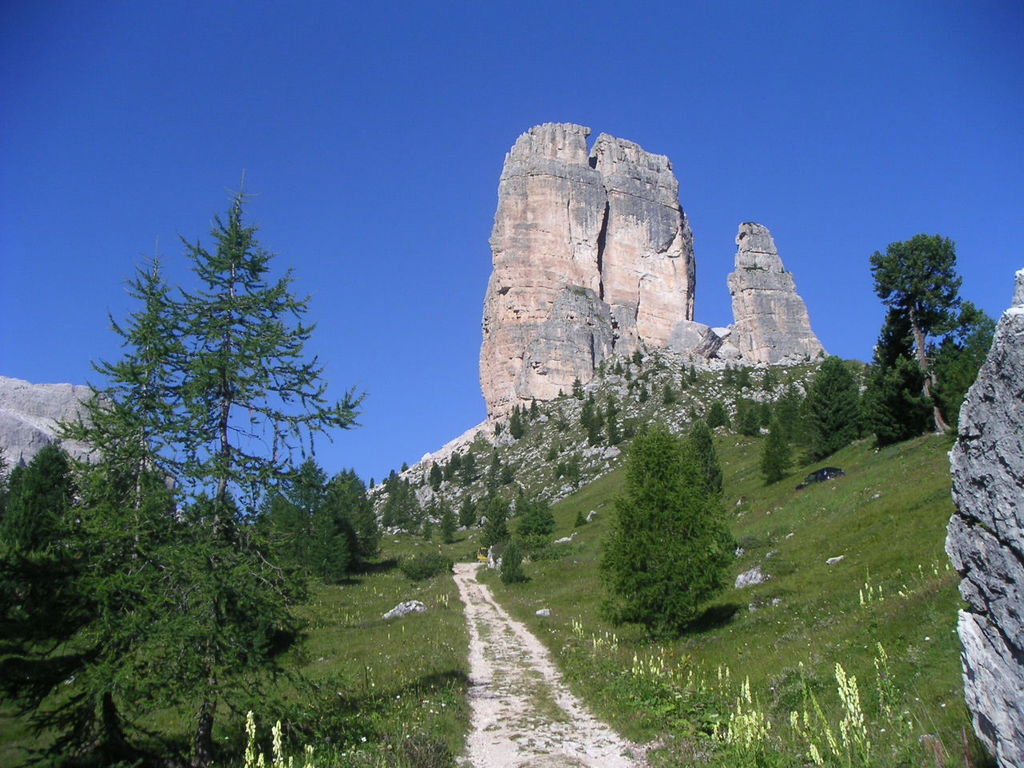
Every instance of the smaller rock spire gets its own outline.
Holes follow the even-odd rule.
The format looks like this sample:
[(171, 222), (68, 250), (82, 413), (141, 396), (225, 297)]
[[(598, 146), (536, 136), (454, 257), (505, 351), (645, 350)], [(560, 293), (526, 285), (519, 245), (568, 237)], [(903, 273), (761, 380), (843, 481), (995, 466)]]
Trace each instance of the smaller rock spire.
[(735, 270), (727, 279), (732, 300), (734, 323), (729, 341), (738, 348), (745, 362), (770, 364), (791, 363), (821, 358), (827, 354), (811, 327), (806, 305), (798, 293), (791, 273), (785, 270), (770, 231), (761, 224), (746, 222), (739, 225)]

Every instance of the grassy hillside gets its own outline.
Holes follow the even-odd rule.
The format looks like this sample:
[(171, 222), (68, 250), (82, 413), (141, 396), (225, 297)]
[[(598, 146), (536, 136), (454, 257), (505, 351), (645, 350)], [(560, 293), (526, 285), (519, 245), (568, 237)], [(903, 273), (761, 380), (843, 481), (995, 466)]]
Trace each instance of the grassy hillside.
[[(957, 582), (942, 548), (951, 508), (947, 454), (949, 438), (930, 436), (877, 451), (865, 440), (768, 488), (758, 473), (760, 440), (729, 435), (717, 439), (725, 476), (725, 503), (739, 549), (730, 579), (758, 565), (769, 577), (762, 585), (724, 591), (688, 635), (670, 643), (650, 643), (637, 626), (613, 627), (601, 618), (600, 543), (608, 529), (623, 474), (616, 470), (557, 505), (558, 536), (569, 535), (578, 513), (597, 512), (593, 522), (578, 529), (560, 559), (530, 563), (527, 584), (505, 586), (491, 576), (500, 600), (528, 623), (556, 654), (567, 677), (604, 717), (632, 738), (661, 743), (660, 764), (689, 766), (692, 762), (731, 765), (744, 753), (749, 765), (798, 765), (813, 762), (809, 744), (826, 754), (825, 721), (843, 752), (840, 724), (848, 712), (837, 695), (836, 664), (858, 680), (871, 765), (939, 765), (938, 758), (925, 762), (930, 749), (962, 765), (962, 727), (970, 730), (962, 698), (956, 622)], [(826, 464), (844, 468), (846, 476), (796, 492), (794, 487), (803, 474)], [(733, 723), (731, 747), (707, 738), (714, 731), (724, 738), (745, 679), (752, 694), (740, 707), (753, 718)], [(762, 715), (772, 730), (744, 745), (741, 728), (757, 730)], [(984, 764), (976, 743), (970, 745), (975, 766)], [(551, 608), (551, 618), (535, 617), (538, 608)], [(801, 719), (795, 731), (789, 721), (794, 710)], [(841, 562), (827, 566), (826, 559), (842, 556)], [(811, 726), (802, 727), (804, 711)]]

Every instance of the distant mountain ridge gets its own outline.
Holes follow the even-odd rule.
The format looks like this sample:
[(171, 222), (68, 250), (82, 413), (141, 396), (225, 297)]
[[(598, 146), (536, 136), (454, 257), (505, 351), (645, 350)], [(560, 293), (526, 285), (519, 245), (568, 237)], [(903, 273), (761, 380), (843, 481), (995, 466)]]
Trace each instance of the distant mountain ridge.
[[(59, 442), (56, 433), (57, 422), (73, 418), (81, 412), (83, 402), (94, 394), (90, 387), (65, 383), (45, 384), (36, 384), (20, 379), (0, 376), (0, 448), (9, 468), (30, 461), (44, 446)], [(87, 447), (81, 444), (67, 441), (61, 444), (72, 456), (81, 457), (87, 453)]]

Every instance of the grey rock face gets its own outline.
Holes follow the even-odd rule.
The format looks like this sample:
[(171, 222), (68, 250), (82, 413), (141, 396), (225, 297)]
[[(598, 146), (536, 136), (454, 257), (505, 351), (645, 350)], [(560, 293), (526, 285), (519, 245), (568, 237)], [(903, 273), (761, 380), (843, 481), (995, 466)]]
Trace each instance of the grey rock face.
[[(0, 444), (9, 467), (13, 467), (20, 462), (28, 462), (45, 446), (56, 442), (56, 423), (61, 420), (70, 419), (81, 412), (82, 402), (90, 398), (93, 393), (89, 387), (66, 384), (33, 384), (24, 380), (0, 376)], [(82, 459), (88, 452), (87, 447), (78, 443), (66, 442), (62, 446), (72, 455)]]
[(521, 135), (505, 159), (491, 239), (493, 269), (485, 301), (480, 369), (483, 394), (491, 417), (507, 414), (514, 405), (534, 399), (548, 400), (571, 388), (574, 379), (589, 381), (597, 364), (613, 352), (629, 353), (641, 343), (665, 347), (678, 322), (692, 320), (694, 269), (691, 228), (678, 202), (678, 185), (667, 157), (648, 153), (636, 144), (602, 134), (588, 155), (586, 141), (591, 129), (574, 124), (543, 124)]
[(745, 362), (770, 364), (793, 363), (820, 358), (825, 355), (824, 348), (812, 330), (805, 303), (798, 294), (792, 274), (786, 271), (769, 230), (762, 225), (748, 222), (740, 225), (736, 241), (738, 247), (734, 272), (728, 276), (728, 285), (732, 300), (734, 324), (729, 342), (737, 348)]
[(718, 335), (709, 326), (693, 321), (681, 321), (674, 328), (669, 338), (667, 347), (687, 355), (694, 359), (699, 358), (709, 359), (716, 356), (723, 345), (724, 339)]
[(989, 747), (1002, 768), (1024, 767), (1024, 270), (1018, 272), (1014, 304), (1000, 319), (991, 350), (961, 409), (958, 441), (950, 454), (953, 479), (953, 496), (957, 509), (949, 522), (946, 549), (961, 578), (960, 591), (968, 606), (959, 613), (958, 630), (961, 641), (965, 695), (978, 737)]
[(763, 583), (768, 579), (768, 575), (763, 572), (760, 566), (756, 566), (736, 576), (734, 588), (739, 589), (757, 585)]

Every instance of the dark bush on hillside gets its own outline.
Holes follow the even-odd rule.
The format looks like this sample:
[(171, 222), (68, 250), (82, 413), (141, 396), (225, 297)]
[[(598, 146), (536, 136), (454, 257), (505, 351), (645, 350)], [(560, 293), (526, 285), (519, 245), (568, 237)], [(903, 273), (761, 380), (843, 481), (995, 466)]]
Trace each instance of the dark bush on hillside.
[(449, 572), (453, 566), (452, 560), (439, 552), (425, 552), (401, 561), (399, 567), (405, 576), (411, 580), (416, 581), (424, 580), (440, 574)]

